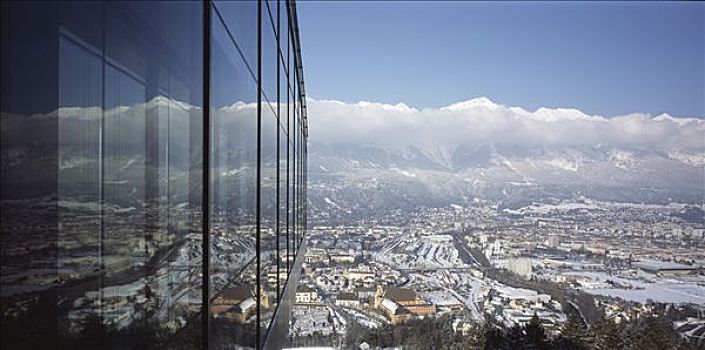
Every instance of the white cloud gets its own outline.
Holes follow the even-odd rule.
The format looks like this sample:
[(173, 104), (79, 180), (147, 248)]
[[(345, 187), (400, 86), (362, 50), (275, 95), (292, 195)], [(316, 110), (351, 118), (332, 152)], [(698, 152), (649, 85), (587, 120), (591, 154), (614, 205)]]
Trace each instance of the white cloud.
[(339, 143), (360, 143), (402, 147), (412, 144), (434, 146), (453, 147), (463, 144), (477, 144), (491, 141), (502, 144), (531, 147), (538, 146), (574, 146), (599, 144), (619, 146), (642, 147), (657, 149), (705, 149), (705, 120), (694, 118), (676, 118), (666, 115), (653, 117), (647, 114), (638, 113), (608, 118), (602, 116), (588, 115), (576, 109), (558, 108), (540, 108), (532, 112), (516, 107), (511, 107), (498, 104), (485, 97), (481, 97), (440, 108), (416, 109), (401, 103), (394, 105), (370, 102), (348, 103), (331, 100), (308, 99), (310, 140), (314, 142)]
[[(665, 114), (654, 116), (638, 113), (607, 118), (602, 116), (586, 114), (576, 109), (562, 108), (540, 108), (534, 111), (528, 111), (520, 107), (502, 105), (482, 97), (439, 108), (416, 109), (401, 102), (395, 105), (371, 102), (346, 103), (341, 101), (308, 99), (309, 133), (311, 142), (367, 144), (401, 147), (411, 145), (428, 146), (434, 149), (446, 149), (450, 154), (457, 145), (472, 145), (490, 142), (521, 147), (552, 146), (611, 145), (653, 149), (675, 154), (673, 150), (696, 150), (698, 154), (705, 152), (705, 120), (694, 118), (678, 118)], [(250, 135), (256, 119), (256, 103), (237, 102), (214, 110), (219, 129)], [(115, 115), (127, 122), (141, 123), (141, 117), (147, 109), (169, 107), (173, 112), (171, 118), (187, 120), (189, 109), (197, 108), (182, 102), (156, 97), (150, 101), (132, 106), (120, 106), (106, 111), (106, 115)], [(101, 118), (101, 109), (97, 107), (62, 107), (57, 111), (29, 116), (2, 115), (8, 127), (26, 122), (39, 123), (44, 120), (53, 120), (57, 115), (69, 126), (71, 122), (97, 120)], [(36, 130), (42, 126), (23, 128), (27, 130)]]

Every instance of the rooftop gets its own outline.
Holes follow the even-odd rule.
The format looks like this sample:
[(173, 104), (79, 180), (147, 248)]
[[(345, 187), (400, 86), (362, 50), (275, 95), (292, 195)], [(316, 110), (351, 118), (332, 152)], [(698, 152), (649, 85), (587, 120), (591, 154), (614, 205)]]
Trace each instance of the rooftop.
[(415, 301), (416, 299), (416, 294), (413, 290), (404, 288), (389, 288), (384, 292), (384, 297), (396, 302)]
[(356, 294), (354, 293), (344, 292), (340, 292), (337, 296), (337, 300), (352, 300), (357, 301), (358, 299)]
[(659, 270), (695, 270), (696, 268), (688, 265), (670, 262), (656, 261), (644, 261), (642, 262), (633, 262), (632, 265), (639, 268), (656, 271)]
[(220, 296), (225, 299), (240, 301), (244, 300), (250, 297), (252, 297), (252, 293), (249, 288), (242, 286), (239, 287), (227, 288), (221, 291)]

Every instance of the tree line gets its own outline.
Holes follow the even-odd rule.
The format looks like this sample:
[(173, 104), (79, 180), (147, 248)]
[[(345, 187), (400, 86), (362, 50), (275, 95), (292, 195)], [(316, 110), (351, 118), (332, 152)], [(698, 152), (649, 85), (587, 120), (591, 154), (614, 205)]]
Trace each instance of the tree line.
[(520, 349), (543, 350), (563, 349), (568, 350), (680, 350), (703, 349), (702, 345), (691, 344), (677, 333), (665, 317), (643, 317), (633, 321), (622, 322), (618, 324), (604, 319), (598, 321), (587, 327), (576, 317), (572, 316), (562, 325), (560, 335), (550, 336), (538, 318), (534, 316), (526, 325), (518, 325), (506, 327), (493, 321), (489, 316), (487, 322), (474, 324), (466, 333), (453, 331), (452, 318), (444, 317), (415, 320), (405, 325), (387, 325), (374, 330), (365, 330), (361, 326), (351, 325), (345, 339), (346, 348), (359, 348), (359, 344), (366, 343), (372, 348), (402, 347), (404, 349), (483, 349), (516, 350)]

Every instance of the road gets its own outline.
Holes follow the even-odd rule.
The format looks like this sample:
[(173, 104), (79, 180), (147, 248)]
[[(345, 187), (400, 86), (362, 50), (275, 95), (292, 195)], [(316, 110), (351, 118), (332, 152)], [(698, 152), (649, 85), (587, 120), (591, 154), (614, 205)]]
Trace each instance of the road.
[(456, 234), (452, 235), (455, 248), (459, 251), (459, 254), (461, 258), (465, 263), (482, 269), (483, 265), (479, 262), (467, 248), (463, 241), (463, 236)]
[(444, 289), (454, 295), (458, 300), (462, 302), (465, 306), (472, 314), (473, 318), (479, 322), (484, 322), (484, 316), (482, 312), (481, 313), (474, 301), (478, 292), (473, 287), (471, 293), (467, 298), (463, 297), (458, 293), (456, 291), (446, 287)]

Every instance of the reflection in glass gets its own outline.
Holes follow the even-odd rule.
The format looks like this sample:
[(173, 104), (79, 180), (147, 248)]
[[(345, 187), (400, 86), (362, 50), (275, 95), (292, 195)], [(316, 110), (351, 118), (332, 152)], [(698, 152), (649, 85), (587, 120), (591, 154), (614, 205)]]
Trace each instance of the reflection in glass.
[[(208, 335), (210, 348), (260, 348), (281, 298), (294, 254), (292, 226), (295, 215), (294, 161), (302, 158), (294, 154), (292, 80), (284, 63), (293, 60), (294, 50), (277, 48), (279, 38), (286, 46), (293, 45), (289, 36), (277, 38), (277, 24), (290, 32), (282, 1), (211, 2), (210, 55), (210, 86), (204, 86), (204, 3), (146, 1), (119, 3), (88, 2), (2, 3), (2, 65), (0, 207), (1, 349), (30, 348), (171, 348), (200, 349), (202, 334)], [(208, 305), (202, 305), (203, 260), (202, 247), (204, 234), (209, 234)], [(203, 89), (209, 89), (210, 144), (204, 149)], [(209, 201), (202, 202), (204, 150), (210, 156)], [(209, 205), (210, 232), (202, 232), (202, 206)], [(262, 24), (262, 52), (258, 52), (257, 23)], [(258, 54), (262, 54), (262, 78), (256, 77)], [(209, 324), (201, 324), (201, 311), (208, 310)], [(263, 7), (261, 23), (257, 18), (258, 5)]]
[[(212, 120), (211, 170), (212, 191), (210, 249), (211, 319), (211, 343), (213, 348), (225, 348), (235, 345), (253, 349), (256, 344), (257, 311), (256, 252), (257, 127), (256, 84), (242, 56), (238, 53), (236, 44), (228, 34), (226, 26), (217, 16), (213, 16), (211, 66), (211, 102)], [(214, 7), (220, 9), (221, 2)], [(223, 5), (226, 9), (231, 3)]]
[[(33, 95), (10, 95), (3, 85), (3, 97), (12, 101), (3, 105), (3, 133), (17, 133), (17, 138), (3, 142), (3, 195), (3, 271), (2, 276), (3, 348), (43, 347), (140, 347), (145, 343), (168, 346), (172, 340), (185, 347), (197, 346), (199, 339), (193, 320), (200, 309), (200, 205), (200, 158), (201, 89), (195, 78), (201, 72), (200, 35), (190, 35), (202, 31), (200, 6), (186, 3), (169, 5), (157, 2), (136, 4), (91, 4), (79, 6), (8, 8), (8, 18), (40, 19), (43, 30), (27, 34), (35, 37), (9, 41), (13, 50), (47, 52), (46, 46), (58, 46), (57, 56), (44, 55), (44, 65), (56, 68), (55, 73), (33, 74), (36, 67), (3, 55), (3, 75), (9, 71), (38, 78), (31, 81), (34, 98), (51, 95), (44, 91), (56, 91), (56, 100), (48, 98), (35, 105), (48, 107), (42, 111), (23, 110), (10, 119), (5, 118), (15, 105), (21, 105)], [(27, 215), (21, 222), (6, 222), (4, 214)], [(39, 134), (57, 135), (55, 142), (35, 137)], [(22, 138), (39, 147), (30, 152)], [(30, 179), (19, 175), (29, 171), (37, 175)], [(146, 31), (158, 35), (142, 36)]]

